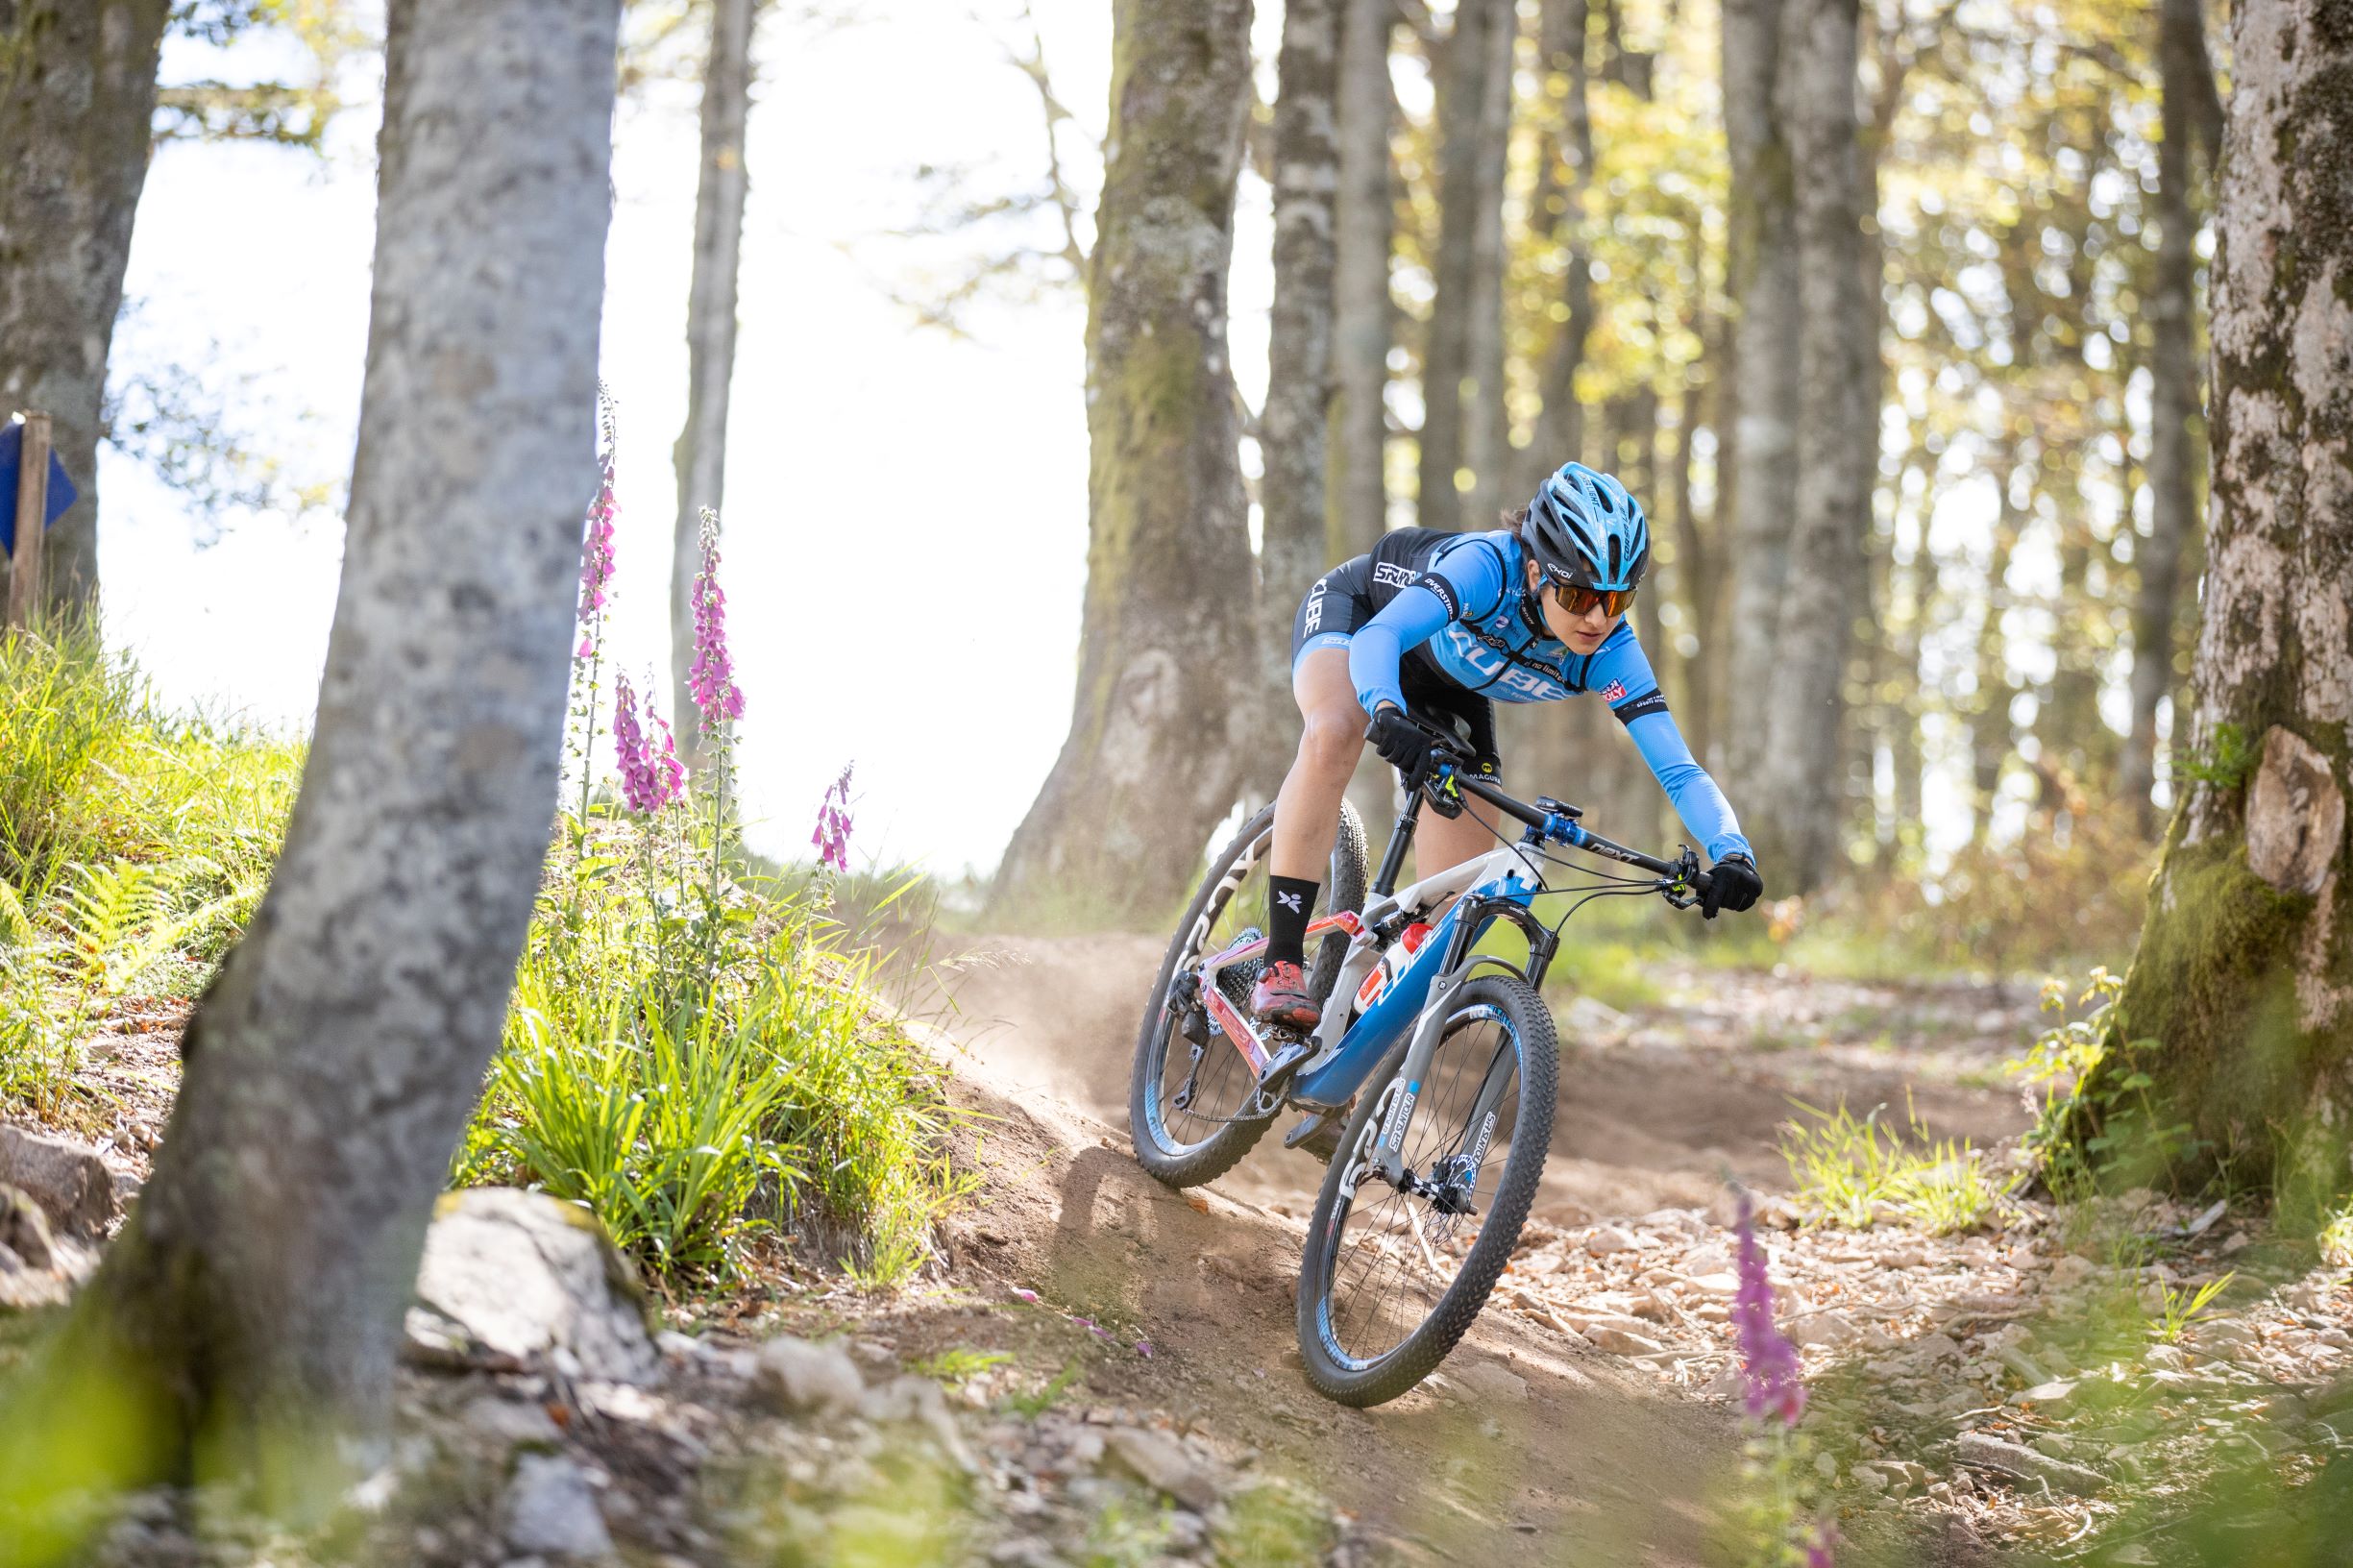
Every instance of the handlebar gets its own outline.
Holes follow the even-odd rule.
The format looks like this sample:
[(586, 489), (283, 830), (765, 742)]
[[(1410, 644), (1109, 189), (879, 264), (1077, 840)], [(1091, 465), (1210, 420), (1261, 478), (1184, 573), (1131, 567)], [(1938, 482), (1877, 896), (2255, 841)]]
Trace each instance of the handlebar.
[[(1458, 736), (1407, 715), (1406, 720), (1430, 738), (1436, 768), (1416, 771), (1425, 776), (1408, 779), (1409, 789), (1425, 790), (1450, 772), (1458, 788), (1527, 825), (1532, 838), (1557, 843), (1630, 865), (1682, 885), (1695, 896), (1704, 895), (1712, 886), (1712, 873), (1699, 869), (1697, 855), (1686, 846), (1677, 860), (1662, 860), (1595, 834), (1581, 824), (1578, 807), (1541, 796), (1534, 802), (1522, 802), (1478, 775), (1463, 772), (1460, 766), (1475, 759)], [(1691, 899), (1670, 899), (1680, 904)]]

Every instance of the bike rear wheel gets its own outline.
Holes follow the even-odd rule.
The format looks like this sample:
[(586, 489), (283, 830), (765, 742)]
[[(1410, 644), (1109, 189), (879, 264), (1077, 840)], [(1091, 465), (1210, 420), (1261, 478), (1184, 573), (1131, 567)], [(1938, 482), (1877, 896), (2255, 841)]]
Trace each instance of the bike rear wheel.
[[(1422, 1081), (1409, 1087), (1401, 1078), (1408, 1042), (1400, 1042), (1372, 1077), (1331, 1164), (1306, 1238), (1297, 1301), (1298, 1338), (1308, 1379), (1326, 1397), (1359, 1408), (1384, 1403), (1413, 1387), (1451, 1352), (1483, 1306), (1526, 1222), (1549, 1146), (1555, 1106), (1557, 1044), (1552, 1017), (1535, 992), (1519, 979), (1492, 974), (1467, 983), (1451, 997), (1441, 1038)], [(1401, 1151), (1405, 1169), (1424, 1190), (1397, 1188), (1370, 1172), (1369, 1151), (1396, 1096), (1414, 1095)]]
[[(1224, 1035), (1206, 1033), (1197, 1016), (1189, 1020), (1201, 1039), (1188, 1037), (1186, 1017), (1168, 1004), (1176, 979), (1238, 940), (1264, 912), (1274, 808), (1270, 805), (1252, 818), (1212, 861), (1171, 941), (1141, 1020), (1131, 1088), (1131, 1132), (1138, 1161), (1151, 1176), (1172, 1187), (1190, 1187), (1213, 1180), (1236, 1164), (1263, 1134), (1272, 1117), (1237, 1120), (1257, 1088), (1251, 1066)], [(1360, 910), (1367, 878), (1364, 832), (1355, 809), (1343, 803), (1320, 913)], [(1319, 1004), (1329, 997), (1346, 955), (1347, 938), (1335, 934), (1321, 940), (1308, 964), (1309, 989)], [(1247, 1012), (1243, 991), (1254, 969), (1223, 976), (1238, 1006)]]

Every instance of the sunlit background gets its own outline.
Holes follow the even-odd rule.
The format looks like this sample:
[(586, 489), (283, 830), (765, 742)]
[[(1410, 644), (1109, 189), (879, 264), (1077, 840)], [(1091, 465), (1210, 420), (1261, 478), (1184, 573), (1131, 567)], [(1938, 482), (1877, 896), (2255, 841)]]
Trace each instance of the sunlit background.
[[(994, 250), (1057, 248), (1050, 211), (943, 234), (930, 232), (942, 203), (1037, 191), (1046, 169), (1046, 121), (1034, 85), (1013, 61), (1036, 41), (1072, 115), (1054, 148), (1085, 211), (1096, 191), (1110, 52), (1108, 9), (1090, 0), (993, 1), (968, 12), (923, 0), (895, 0), (829, 18), (773, 7), (763, 23), (748, 155), (751, 178), (727, 480), (725, 576), (748, 710), (740, 735), (752, 846), (787, 857), (803, 849), (821, 792), (846, 763), (856, 763), (859, 855), (953, 873), (991, 868), (1052, 762), (1067, 723), (1085, 571), (1087, 446), (1081, 391), (1083, 304), (1058, 259), (1027, 267), (1040, 285), (984, 289), (946, 331), (918, 311)], [(169, 141), (159, 147), (136, 226), (113, 383), (164, 374), (218, 415), (222, 430), (298, 486), (337, 486), (348, 474), (365, 351), (380, 57), (365, 51), (346, 64), (325, 155), (254, 142)], [(172, 703), (282, 727), (308, 720), (332, 605), (341, 532), (332, 504), (308, 509), (203, 506), (162, 482), (148, 464), (107, 447), (103, 576), (109, 637), (136, 653)], [(698, 84), (663, 77), (659, 48), (620, 111), (602, 361), (620, 410), (618, 645), (626, 669), (658, 670), (667, 645), (664, 569), (675, 501), (670, 453), (685, 414), (685, 316), (696, 175)], [(1265, 383), (1271, 203), (1265, 183), (1244, 167), (1232, 280), (1234, 362), (1244, 397), (1256, 405)], [(166, 44), (163, 82), (299, 77), (300, 50), (266, 29), (223, 51), (179, 37)], [(1925, 819), (1932, 859), (1967, 837), (1965, 732), (1929, 713)], [(1982, 558), (1995, 502), (1990, 482), (1970, 482), (1964, 453), (1932, 512), (1936, 554)], [(2030, 532), (2011, 565), (2011, 585), (2023, 602), (2056, 586), (2056, 552)], [(1426, 113), (1431, 95), (1419, 62), (1397, 58), (1405, 111)], [(1262, 96), (1271, 98), (1277, 7), (1258, 16)], [(1974, 626), (1954, 625), (1947, 679), (1967, 683)], [(2022, 674), (2038, 674), (2030, 607), (2010, 627)], [(2027, 780), (2015, 777), (1994, 820), (1997, 836), (2022, 818)], [(2125, 721), (2120, 664), (2104, 684), (2110, 725)], [(1406, 426), (1416, 417), (1409, 381), (1391, 386)], [(1404, 258), (1397, 291), (1415, 299), (1418, 272)], [(1922, 548), (1917, 527), (1898, 526), (1899, 553)]]

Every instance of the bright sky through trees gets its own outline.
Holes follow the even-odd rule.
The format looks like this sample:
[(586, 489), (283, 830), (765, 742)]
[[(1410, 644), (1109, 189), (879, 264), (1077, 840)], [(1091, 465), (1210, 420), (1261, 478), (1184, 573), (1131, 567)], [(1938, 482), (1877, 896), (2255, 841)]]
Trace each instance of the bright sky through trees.
[[(848, 757), (859, 763), (861, 851), (928, 859), (938, 870), (993, 864), (1066, 728), (1085, 552), (1086, 429), (1080, 397), (1082, 305), (1074, 292), (1033, 306), (982, 308), (972, 341), (917, 329), (887, 294), (933, 253), (884, 236), (918, 214), (913, 170), (924, 162), (972, 164), (975, 184), (1027, 185), (1043, 164), (1038, 103), (986, 29), (902, 0), (828, 33), (771, 24), (762, 40), (731, 449), (727, 568), (747, 714), (742, 772), (753, 846), (798, 854), (824, 789)], [(119, 373), (165, 359), (199, 369), (249, 442), (322, 478), (348, 469), (366, 332), (377, 84), (358, 80), (325, 163), (275, 147), (174, 143), (159, 148), (137, 226)], [(289, 724), (309, 714), (341, 551), (336, 521), (241, 517), (208, 549), (183, 502), (137, 465), (109, 452), (105, 574), (110, 638), (137, 651), (174, 699)], [(620, 118), (602, 372), (621, 401), (619, 651), (631, 671), (662, 659), (662, 564), (674, 500), (669, 450), (683, 418), (686, 279), (695, 171), (694, 85), (655, 83)], [(1077, 114), (1100, 127), (1109, 52), (1106, 20), (1081, 0), (1045, 0), (1037, 7), (1058, 86)], [(1238, 253), (1237, 342), (1250, 397), (1262, 387), (1267, 223), (1261, 186)], [(164, 78), (265, 71), (274, 61), (176, 45)], [(1091, 149), (1066, 144), (1088, 196), (1097, 177)]]

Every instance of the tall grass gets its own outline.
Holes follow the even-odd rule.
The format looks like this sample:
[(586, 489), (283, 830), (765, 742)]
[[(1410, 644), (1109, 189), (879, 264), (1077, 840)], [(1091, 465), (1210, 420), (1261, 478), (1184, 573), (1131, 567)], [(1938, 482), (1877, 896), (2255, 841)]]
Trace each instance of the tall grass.
[(123, 997), (147, 992), (192, 995), (253, 914), (280, 846), (306, 754), (304, 744), (163, 711), (130, 660), (108, 652), (92, 627), (69, 624), (39, 635), (18, 631), (0, 636), (0, 1103), (70, 1118), (69, 1083), (78, 1042), (95, 1018)]
[(877, 957), (828, 913), (821, 884), (729, 883), (719, 920), (694, 911), (700, 884), (679, 897), (670, 822), (607, 820), (584, 835), (567, 826), (549, 874), (524, 958), (503, 1041), (455, 1169), (458, 1183), (519, 1182), (589, 1206), (626, 1248), (674, 1286), (717, 1283), (739, 1269), (754, 1237), (788, 1237), (876, 1283), (900, 1280), (927, 1258), (932, 1219), (958, 1191), (940, 1146), (951, 1117), (940, 1095), (936, 1070), (880, 997)]
[(1793, 1101), (1801, 1115), (1782, 1126), (1779, 1149), (1790, 1170), (1800, 1203), (1817, 1209), (1827, 1223), (1853, 1228), (1869, 1227), (1887, 1211), (1941, 1236), (1972, 1230), (1995, 1216), (2000, 1206), (2003, 1185), (1985, 1165), (1983, 1153), (1963, 1140), (1934, 1139), (1913, 1116), (1907, 1131), (1880, 1118), (1880, 1107), (1857, 1119), (1843, 1102), (1828, 1111)]

